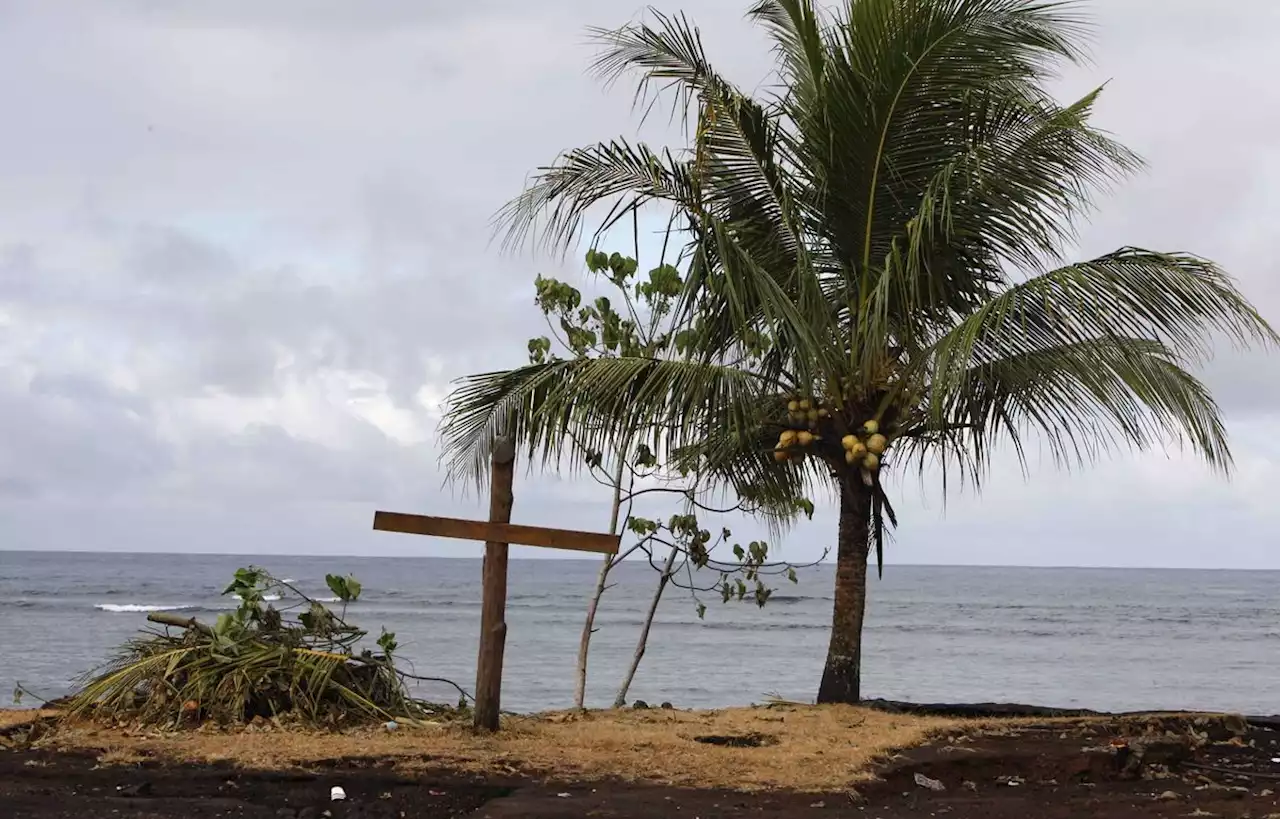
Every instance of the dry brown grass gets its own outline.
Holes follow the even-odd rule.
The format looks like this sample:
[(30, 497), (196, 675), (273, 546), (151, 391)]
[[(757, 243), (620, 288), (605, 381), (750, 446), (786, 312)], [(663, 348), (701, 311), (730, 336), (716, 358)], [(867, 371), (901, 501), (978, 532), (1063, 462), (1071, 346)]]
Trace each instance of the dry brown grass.
[[(586, 781), (616, 779), (688, 786), (751, 790), (786, 788), (808, 791), (838, 791), (870, 776), (871, 763), (896, 750), (921, 744), (937, 734), (963, 724), (955, 720), (897, 715), (845, 706), (816, 707), (786, 705), (713, 711), (630, 710), (508, 718), (498, 736), (477, 736), (465, 727), (447, 725), (403, 728), (393, 733), (371, 729), (340, 734), (281, 731), (209, 733), (131, 732), (85, 724), (67, 725), (39, 743), (42, 747), (95, 751), (106, 762), (149, 756), (192, 762), (227, 761), (250, 768), (304, 767), (327, 760), (356, 757), (383, 759), (405, 770), (440, 767), (487, 774), (528, 774), (559, 780)], [(762, 734), (773, 742), (759, 747), (724, 747), (694, 741), (698, 736), (738, 736)]]
[(6, 728), (24, 723), (36, 718), (51, 715), (56, 713), (52, 711), (29, 709), (15, 709), (0, 708), (0, 729)]

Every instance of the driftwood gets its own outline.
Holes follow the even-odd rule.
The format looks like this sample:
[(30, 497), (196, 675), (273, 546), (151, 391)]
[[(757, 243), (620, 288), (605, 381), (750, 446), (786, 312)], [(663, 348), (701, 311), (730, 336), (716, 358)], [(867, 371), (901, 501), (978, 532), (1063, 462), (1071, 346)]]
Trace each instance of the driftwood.
[(165, 612), (152, 612), (147, 615), (148, 621), (167, 626), (194, 630), (205, 635), (213, 634), (211, 627), (198, 621), (193, 617), (187, 618)]

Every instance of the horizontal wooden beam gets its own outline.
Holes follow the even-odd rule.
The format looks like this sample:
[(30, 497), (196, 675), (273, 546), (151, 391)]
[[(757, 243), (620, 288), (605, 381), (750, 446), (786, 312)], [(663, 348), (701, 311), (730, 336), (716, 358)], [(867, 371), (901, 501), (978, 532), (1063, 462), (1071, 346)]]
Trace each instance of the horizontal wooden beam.
[(618, 554), (621, 536), (597, 533), (470, 520), (376, 511), (373, 526), (375, 530), (479, 541), (534, 546), (610, 554)]

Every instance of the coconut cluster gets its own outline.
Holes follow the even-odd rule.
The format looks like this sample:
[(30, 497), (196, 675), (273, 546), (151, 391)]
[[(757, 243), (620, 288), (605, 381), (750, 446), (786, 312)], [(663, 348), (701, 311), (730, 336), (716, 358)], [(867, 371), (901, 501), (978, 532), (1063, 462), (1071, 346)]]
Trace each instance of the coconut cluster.
[(830, 417), (830, 411), (817, 400), (808, 398), (792, 398), (787, 405), (789, 422), (792, 428), (784, 429), (780, 434), (774, 453), (774, 459), (780, 462), (789, 460), (793, 457), (802, 457), (804, 449), (811, 447), (822, 438), (817, 432), (822, 420)]
[(880, 433), (878, 421), (872, 419), (865, 422), (858, 434), (848, 434), (842, 437), (841, 442), (846, 463), (853, 465), (858, 465), (871, 472), (878, 471), (880, 464), (880, 459), (888, 446), (888, 438)]
[[(831, 423), (831, 410), (815, 398), (792, 397), (787, 405), (789, 427), (780, 432), (773, 454), (776, 461), (783, 462), (802, 457), (823, 441), (822, 431), (838, 433), (848, 428), (842, 423)], [(857, 431), (840, 436), (840, 444), (847, 465), (860, 467), (869, 474), (879, 470), (881, 458), (889, 445), (889, 438), (880, 432), (880, 422), (876, 419), (868, 419)], [(836, 457), (836, 450), (828, 448), (825, 454), (829, 457)]]

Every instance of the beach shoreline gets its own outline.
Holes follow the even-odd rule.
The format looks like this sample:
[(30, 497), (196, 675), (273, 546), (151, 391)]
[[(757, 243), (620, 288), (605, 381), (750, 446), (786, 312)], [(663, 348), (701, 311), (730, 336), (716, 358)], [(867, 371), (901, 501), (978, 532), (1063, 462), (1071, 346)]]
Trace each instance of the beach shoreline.
[[(300, 819), (355, 817), (533, 817), (714, 817), (876, 816), (882, 819), (933, 814), (955, 817), (1091, 816), (1103, 817), (1280, 815), (1280, 730), (1236, 716), (1136, 715), (1123, 717), (978, 719), (912, 715), (860, 708), (785, 705), (703, 712), (650, 709), (512, 718), (496, 736), (475, 736), (463, 726), (425, 726), (389, 732), (371, 728), (337, 734), (286, 730), (260, 725), (235, 730), (166, 732), (85, 724), (57, 727), (50, 712), (6, 712), (0, 723), (0, 802), (27, 819), (98, 815), (149, 817), (255, 816)], [(342, 787), (347, 799), (330, 801), (332, 787)]]

